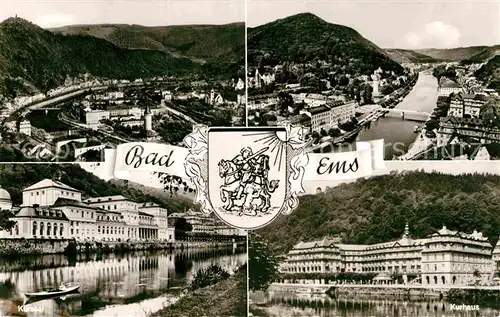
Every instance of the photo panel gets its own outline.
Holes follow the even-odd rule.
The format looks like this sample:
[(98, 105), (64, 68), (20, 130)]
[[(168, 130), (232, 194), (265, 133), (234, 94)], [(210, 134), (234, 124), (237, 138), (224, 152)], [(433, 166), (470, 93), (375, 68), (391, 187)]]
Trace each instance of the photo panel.
[(226, 224), (215, 215), (204, 212), (198, 201), (197, 180), (185, 166), (195, 154), (195, 136), (211, 127), (241, 127), (245, 125), (245, 3), (241, 1), (66, 1), (6, 1), (0, 14), (0, 54), (4, 67), (0, 67), (0, 108), (2, 124), (0, 154), (0, 245), (1, 283), (5, 290), (0, 296), (1, 315), (44, 316), (247, 316), (247, 232)]
[[(245, 316), (247, 308), (247, 233), (228, 226), (214, 216), (201, 213), (190, 195), (172, 195), (164, 190), (116, 179), (104, 180), (85, 170), (77, 164), (0, 164), (1, 243), (0, 282), (2, 289), (0, 310), (4, 315), (53, 316), (184, 316), (190, 312)], [(215, 305), (207, 299), (218, 296), (222, 299)], [(221, 296), (226, 292), (231, 292), (231, 297)]]
[(2, 13), (2, 46), (0, 50), (4, 60), (0, 86), (2, 133), (1, 162), (29, 161), (56, 162), (103, 162), (106, 149), (114, 149), (120, 144), (132, 142), (150, 142), (179, 145), (195, 124), (214, 126), (240, 126), (245, 124), (244, 72), (245, 54), (244, 2), (240, 1), (67, 1), (8, 1), (4, 3)]
[(499, 35), (498, 1), (469, 2), (399, 1), (270, 1), (248, 0), (248, 121), (251, 126), (277, 125), (285, 121), (309, 127), (312, 140), (309, 150), (316, 153), (356, 151), (356, 142), (384, 138), (384, 160), (486, 160), (499, 158), (500, 131), (498, 127), (498, 49)]
[(264, 227), (249, 232), (249, 316), (456, 316), (477, 315), (495, 317), (500, 313), (499, 191), (500, 166), (498, 162), (500, 91), (498, 84), (500, 29), (498, 17), (500, 7), (497, 1), (470, 2), (402, 1), (273, 1), (249, 0), (247, 4), (247, 45), (248, 125), (252, 127), (283, 126), (301, 131), (293, 136), (304, 144), (302, 157), (293, 160), (291, 169), (299, 171), (296, 204)]

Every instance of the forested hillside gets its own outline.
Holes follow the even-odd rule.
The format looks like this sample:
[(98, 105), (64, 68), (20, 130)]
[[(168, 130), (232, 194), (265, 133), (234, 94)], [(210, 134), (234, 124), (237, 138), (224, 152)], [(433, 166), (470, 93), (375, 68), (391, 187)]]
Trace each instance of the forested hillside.
[(288, 216), (281, 216), (269, 225), (258, 231), (275, 247), (284, 252), (300, 241), (308, 241), (322, 238), (327, 235), (332, 236), (340, 235), (345, 243), (375, 243), (387, 241), (401, 237), (407, 220), (410, 225), (410, 232), (413, 237), (425, 237), (446, 225), (449, 229), (470, 232), (474, 230), (482, 231), (492, 242), (496, 241), (500, 232), (500, 176), (471, 174), (457, 176), (435, 173), (408, 172), (397, 174), (374, 177), (335, 187), (317, 195), (309, 195), (301, 197), (298, 209)]

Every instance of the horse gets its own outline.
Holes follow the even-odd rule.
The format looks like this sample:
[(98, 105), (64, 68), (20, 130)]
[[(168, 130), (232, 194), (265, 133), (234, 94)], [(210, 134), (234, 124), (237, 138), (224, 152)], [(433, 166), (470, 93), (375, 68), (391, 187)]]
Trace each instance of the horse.
[(232, 196), (237, 192), (240, 186), (241, 182), (239, 178), (237, 167), (235, 163), (229, 160), (222, 160), (218, 163), (219, 171), (219, 177), (223, 178), (224, 184), (220, 186), (220, 197), (222, 201), (225, 205), (223, 206), (224, 210), (231, 211), (234, 205), (234, 200)]

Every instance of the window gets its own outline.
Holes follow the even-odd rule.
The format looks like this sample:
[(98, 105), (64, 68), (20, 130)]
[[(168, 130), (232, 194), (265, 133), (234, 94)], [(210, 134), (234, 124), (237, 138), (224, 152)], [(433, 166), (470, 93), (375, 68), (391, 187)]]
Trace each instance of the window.
[(57, 236), (57, 225), (55, 222), (53, 225), (53, 235), (56, 236)]
[(40, 235), (43, 236), (44, 230), (44, 223), (42, 223), (44, 222), (40, 223)]
[(47, 231), (46, 229), (47, 236), (50, 236), (51, 234), (51, 225), (49, 222), (47, 225)]
[(37, 222), (35, 221), (33, 222), (32, 231), (32, 235), (35, 236), (36, 236), (37, 232)]
[(61, 222), (60, 227), (60, 236), (63, 236), (64, 228), (64, 226)]

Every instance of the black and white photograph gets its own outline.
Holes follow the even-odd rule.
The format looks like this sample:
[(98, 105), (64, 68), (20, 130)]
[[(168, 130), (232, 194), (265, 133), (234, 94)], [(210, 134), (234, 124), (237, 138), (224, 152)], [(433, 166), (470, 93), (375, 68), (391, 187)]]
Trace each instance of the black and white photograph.
[(7, 0), (2, 2), (0, 29), (0, 113), (2, 124), (0, 162), (36, 161), (57, 162), (103, 162), (105, 149), (113, 148), (122, 143), (142, 141), (163, 143), (182, 146), (184, 137), (191, 132), (194, 124), (213, 126), (245, 126), (245, 5), (243, 1), (157, 1), (153, 0), (135, 1), (122, 0), (86, 1), (65, 0), (61, 1), (25, 1)]
[(496, 317), (500, 314), (500, 224), (499, 217), (500, 169), (495, 162), (404, 162), (394, 161), (384, 173), (367, 178), (317, 187), (314, 191), (310, 188), (307, 195), (301, 196), (298, 208), (289, 215), (280, 217), (266, 227), (249, 233), (249, 286), (250, 316), (301, 316), (385, 316), (473, 316)]
[(0, 164), (0, 310), (3, 316), (132, 316), (136, 317), (211, 316), (247, 316), (247, 232), (227, 226), (214, 216), (200, 212), (189, 191), (172, 195), (163, 189), (115, 179), (104, 180), (74, 164)]
[(308, 127), (313, 142), (308, 151), (321, 153), (356, 150), (356, 141), (385, 139), (385, 160), (491, 160), (500, 157), (500, 135), (498, 114), (500, 81), (498, 76), (500, 40), (499, 3), (494, 1), (275, 1), (249, 0), (247, 13), (248, 95), (248, 125), (253, 126), (278, 125), (284, 121)]

